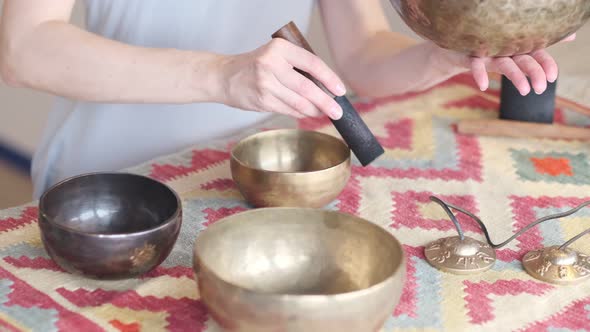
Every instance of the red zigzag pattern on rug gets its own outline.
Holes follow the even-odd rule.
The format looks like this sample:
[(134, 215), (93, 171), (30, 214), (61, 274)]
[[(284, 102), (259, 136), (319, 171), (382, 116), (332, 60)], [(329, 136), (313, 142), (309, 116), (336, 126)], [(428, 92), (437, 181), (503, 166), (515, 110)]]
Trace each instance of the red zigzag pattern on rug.
[(32, 287), (22, 280), (18, 278), (8, 271), (0, 267), (0, 278), (10, 279), (13, 282), (12, 291), (9, 295), (9, 301), (3, 305), (10, 306), (16, 305), (27, 308), (36, 307), (44, 309), (53, 309), (57, 311), (59, 316), (56, 323), (57, 328), (61, 331), (74, 331), (95, 332), (104, 331), (98, 325), (81, 315), (77, 313), (68, 310), (53, 300), (51, 297)]
[(176, 299), (169, 297), (159, 298), (152, 296), (141, 296), (135, 290), (123, 291), (108, 291), (100, 289), (89, 291), (85, 289), (80, 289), (73, 291), (68, 290), (64, 288), (58, 288), (56, 291), (70, 302), (81, 308), (96, 307), (106, 304), (110, 304), (120, 308), (126, 308), (134, 310), (145, 310), (155, 312), (167, 312), (169, 316), (165, 319), (168, 323), (167, 329), (172, 332), (194, 331), (199, 332), (204, 331), (207, 318), (207, 311), (204, 305), (200, 301), (187, 298)]
[(218, 163), (229, 159), (229, 152), (207, 149), (203, 150), (197, 150), (193, 151), (193, 155), (191, 161), (191, 167), (182, 166), (153, 164), (152, 169), (149, 176), (160, 181), (169, 181), (175, 178), (197, 172), (210, 167)]
[(522, 331), (527, 332), (547, 331), (551, 328), (556, 329), (570, 329), (574, 331), (582, 329), (590, 329), (590, 311), (585, 308), (590, 307), (590, 297), (586, 298), (586, 299), (577, 301), (567, 307), (560, 313), (552, 316), (546, 320), (534, 324)]
[(492, 301), (488, 296), (492, 294), (501, 296), (508, 295), (517, 295), (525, 293), (537, 296), (541, 296), (549, 291), (554, 289), (555, 287), (551, 285), (539, 282), (518, 280), (500, 280), (493, 283), (489, 283), (484, 281), (478, 283), (474, 283), (469, 281), (464, 281), (466, 295), (465, 300), (468, 311), (468, 314), (471, 318), (470, 322), (476, 324), (481, 324), (493, 320), (495, 317), (491, 303)]
[(10, 218), (2, 219), (0, 226), (0, 232), (5, 232), (13, 230), (24, 226), (32, 223), (36, 223), (38, 216), (38, 208), (33, 206), (25, 208), (22, 212), (21, 216), (17, 218)]

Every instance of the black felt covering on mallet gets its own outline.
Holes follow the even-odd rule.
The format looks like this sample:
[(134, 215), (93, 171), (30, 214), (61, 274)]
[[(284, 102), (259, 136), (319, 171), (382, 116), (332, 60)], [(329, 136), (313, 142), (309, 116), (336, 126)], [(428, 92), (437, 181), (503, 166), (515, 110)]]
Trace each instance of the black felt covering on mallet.
[(332, 120), (333, 124), (356, 157), (363, 166), (367, 166), (384, 153), (384, 149), (359, 115), (346, 96), (336, 96), (334, 99), (341, 107), (343, 111), (342, 117), (337, 120)]

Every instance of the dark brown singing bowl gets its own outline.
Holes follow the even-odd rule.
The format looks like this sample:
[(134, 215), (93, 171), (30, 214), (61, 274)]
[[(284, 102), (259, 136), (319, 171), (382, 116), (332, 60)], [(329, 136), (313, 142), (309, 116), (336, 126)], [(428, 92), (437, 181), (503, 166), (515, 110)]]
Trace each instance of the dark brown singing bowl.
[(137, 277), (155, 268), (165, 260), (173, 248), (180, 230), (182, 217), (181, 201), (174, 191), (164, 184), (144, 176), (124, 173), (93, 173), (73, 177), (57, 184), (45, 192), (39, 201), (39, 223), (43, 244), (50, 257), (61, 267), (68, 272), (85, 276), (94, 279), (120, 279)]
[(585, 24), (590, 16), (590, 0), (421, 0), (389, 0), (405, 23), (417, 34), (441, 47), (475, 56), (509, 56), (527, 53), (550, 46), (575, 32)]
[(389, 232), (376, 224), (349, 214), (318, 209), (282, 208), (263, 208), (235, 214), (218, 221), (199, 234), (195, 242), (193, 263), (200, 296), (212, 316), (223, 329), (236, 332), (265, 332), (288, 331), (315, 332), (378, 332), (392, 314), (400, 300), (406, 278), (406, 257), (401, 243)]
[(232, 149), (231, 158), (231, 167), (232, 177), (245, 199), (255, 207), (296, 207), (317, 208), (325, 206), (336, 198), (346, 186), (351, 174), (351, 152), (347, 145), (341, 140), (333, 136), (319, 132), (294, 129), (281, 129), (262, 132), (248, 137), (241, 141)]

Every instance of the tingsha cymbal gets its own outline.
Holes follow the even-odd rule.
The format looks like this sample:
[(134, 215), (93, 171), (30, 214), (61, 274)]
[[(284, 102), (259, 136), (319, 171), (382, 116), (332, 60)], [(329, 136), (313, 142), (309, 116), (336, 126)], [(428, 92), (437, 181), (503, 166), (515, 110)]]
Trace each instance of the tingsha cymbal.
[(459, 236), (454, 236), (440, 239), (427, 245), (425, 249), (425, 255), (428, 262), (434, 267), (445, 272), (462, 275), (480, 273), (489, 270), (494, 264), (496, 260), (496, 255), (494, 249), (487, 244), (469, 237), (464, 237), (463, 241)]
[(524, 269), (534, 278), (550, 283), (562, 285), (566, 285), (577, 284), (590, 278), (590, 257), (568, 248), (560, 249), (560, 246), (551, 246), (543, 249), (531, 251), (524, 256), (522, 261)]

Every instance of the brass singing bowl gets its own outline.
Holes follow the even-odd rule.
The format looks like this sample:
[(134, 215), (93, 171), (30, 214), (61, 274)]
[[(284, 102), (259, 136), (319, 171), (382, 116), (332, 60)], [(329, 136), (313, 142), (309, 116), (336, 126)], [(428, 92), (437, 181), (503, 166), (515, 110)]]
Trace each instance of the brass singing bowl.
[(475, 56), (509, 56), (528, 53), (551, 46), (575, 32), (585, 24), (590, 16), (590, 0), (414, 0), (389, 0), (402, 19), (415, 33), (441, 47)]
[(232, 215), (217, 222), (199, 234), (195, 243), (193, 261), (200, 297), (219, 326), (229, 331), (268, 332), (272, 331), (339, 332), (379, 331), (399, 302), (405, 280), (405, 256), (402, 245), (386, 230), (366, 220), (345, 213), (315, 209), (285, 208), (262, 208)]
[(232, 177), (244, 198), (255, 207), (300, 207), (317, 208), (325, 206), (336, 198), (346, 186), (351, 174), (351, 152), (347, 145), (341, 140), (333, 136), (317, 132), (294, 129), (280, 129), (257, 133), (242, 140), (232, 149), (230, 162)]
[(120, 279), (137, 277), (157, 267), (170, 253), (178, 237), (182, 220), (182, 208), (180, 199), (173, 190), (158, 181), (139, 175), (123, 173), (93, 173), (72, 177), (61, 182), (48, 189), (42, 196), (39, 203), (39, 225), (43, 244), (50, 257), (61, 267), (68, 272), (94, 279)]

